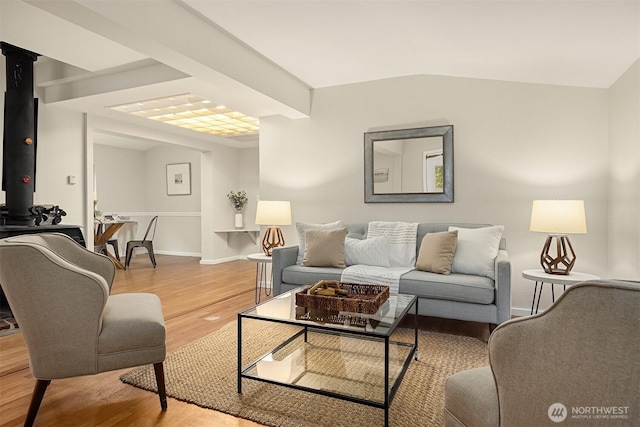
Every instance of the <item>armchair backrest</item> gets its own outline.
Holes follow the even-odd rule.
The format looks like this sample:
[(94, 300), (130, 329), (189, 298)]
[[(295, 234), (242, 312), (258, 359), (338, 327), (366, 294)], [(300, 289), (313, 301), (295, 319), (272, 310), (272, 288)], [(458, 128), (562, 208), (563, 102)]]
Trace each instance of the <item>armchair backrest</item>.
[[(110, 291), (115, 275), (116, 267), (113, 261), (108, 257), (101, 254), (86, 249), (70, 237), (60, 233), (43, 233), (45, 234), (27, 235), (11, 238), (14, 241), (19, 238), (22, 242), (31, 242), (44, 245), (60, 256), (83, 269), (91, 271), (98, 274), (104, 278), (108, 285)], [(28, 239), (40, 239), (34, 241)]]
[(489, 341), (489, 359), (498, 390), (500, 426), (527, 425), (548, 425), (554, 416), (557, 422), (561, 416), (569, 418), (583, 416), (596, 408), (600, 411), (615, 411), (618, 415), (627, 410), (627, 417), (638, 417), (638, 387), (640, 376), (640, 284), (631, 282), (595, 281), (572, 286), (544, 314), (512, 320), (502, 324), (492, 334)]
[(97, 345), (103, 311), (109, 297), (110, 285), (103, 275), (84, 268), (78, 264), (101, 266), (104, 274), (109, 278), (109, 264), (105, 264), (106, 257), (95, 258), (93, 253), (78, 245), (66, 236), (39, 234), (18, 236), (0, 240), (0, 282), (22, 333), (29, 352), (30, 364), (34, 377), (44, 379), (53, 379), (97, 372)]

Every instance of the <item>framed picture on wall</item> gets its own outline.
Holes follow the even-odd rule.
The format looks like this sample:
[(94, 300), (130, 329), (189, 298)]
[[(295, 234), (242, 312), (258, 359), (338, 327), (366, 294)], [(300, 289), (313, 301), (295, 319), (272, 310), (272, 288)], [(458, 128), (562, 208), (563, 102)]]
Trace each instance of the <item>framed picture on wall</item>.
[(178, 163), (176, 164), (166, 164), (167, 193), (169, 195), (191, 195), (191, 176), (190, 163)]

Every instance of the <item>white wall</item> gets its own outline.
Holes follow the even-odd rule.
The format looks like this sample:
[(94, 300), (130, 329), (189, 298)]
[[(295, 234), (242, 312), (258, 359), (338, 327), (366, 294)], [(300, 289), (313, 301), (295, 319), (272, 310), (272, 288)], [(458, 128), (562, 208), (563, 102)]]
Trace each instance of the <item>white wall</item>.
[[(40, 102), (39, 109), (37, 158), (36, 175), (36, 191), (34, 195), (34, 204), (51, 204), (58, 205), (68, 213), (63, 219), (61, 223), (83, 225), (86, 214), (84, 205), (85, 183), (84, 177), (85, 139), (83, 127), (83, 114), (50, 107)], [(75, 176), (77, 184), (72, 185), (67, 182), (67, 176)]]
[(145, 212), (145, 182), (146, 168), (144, 151), (132, 150), (104, 145), (94, 144), (94, 161), (98, 202), (98, 210), (104, 213), (120, 213), (124, 215), (130, 212)]
[(608, 255), (610, 276), (615, 278), (640, 280), (640, 59), (609, 89), (609, 126), (610, 160), (609, 211), (609, 250)]
[(259, 195), (260, 184), (259, 163), (259, 148), (249, 149), (240, 150), (239, 166), (238, 173), (238, 186), (237, 190), (244, 190), (247, 192), (248, 202), (244, 210), (244, 224), (245, 228), (258, 229), (259, 227), (255, 225), (255, 221), (257, 202)]
[(243, 255), (258, 252), (260, 247), (245, 233), (230, 233), (218, 232), (222, 230), (235, 230), (234, 217), (235, 213), (226, 195), (231, 191), (246, 190), (249, 201), (244, 211), (244, 229), (259, 229), (255, 224), (255, 199), (258, 195), (259, 188), (258, 183), (258, 160), (257, 149), (245, 149), (241, 150), (220, 146), (212, 154), (213, 167), (208, 188), (202, 187), (212, 198), (212, 213), (203, 212), (203, 215), (207, 214), (212, 225), (210, 233), (213, 240), (210, 253), (202, 253), (202, 263), (214, 263), (237, 258)]
[[(145, 151), (145, 175), (140, 177), (145, 184), (145, 191), (144, 195), (145, 209), (150, 215), (159, 215), (154, 243), (154, 249), (159, 253), (181, 255), (199, 256), (201, 247), (200, 216), (201, 181), (200, 176), (200, 152), (185, 149), (181, 147), (170, 147), (161, 146)], [(167, 195), (166, 164), (190, 163), (191, 173), (191, 195)], [(144, 233), (147, 224), (140, 224), (138, 234)]]
[[(291, 200), (293, 221), (324, 222), (340, 219), (350, 222), (365, 222), (371, 220), (397, 220), (421, 222), (479, 222), (505, 225), (505, 235), (512, 262), (512, 307), (529, 312), (534, 284), (521, 278), (521, 270), (539, 267), (538, 258), (546, 235), (528, 231), (533, 199), (585, 199), (589, 234), (571, 236), (573, 245), (578, 255), (575, 270), (607, 277), (608, 270), (606, 252), (607, 243), (608, 171), (607, 90), (603, 90), (432, 76), (412, 76), (315, 90), (312, 118), (293, 121), (279, 117), (261, 118), (260, 178), (262, 198)], [(430, 126), (454, 124), (454, 147), (455, 203), (394, 204), (364, 204), (363, 133), (372, 128)], [(283, 227), (287, 242), (296, 242), (295, 227)], [(543, 299), (541, 308), (549, 303)]]

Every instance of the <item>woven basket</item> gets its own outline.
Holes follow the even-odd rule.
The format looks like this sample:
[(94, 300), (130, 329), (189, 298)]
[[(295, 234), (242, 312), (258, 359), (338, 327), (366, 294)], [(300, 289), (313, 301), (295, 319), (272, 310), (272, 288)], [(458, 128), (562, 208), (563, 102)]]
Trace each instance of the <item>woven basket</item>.
[(389, 296), (389, 287), (384, 285), (357, 284), (345, 283), (340, 282), (340, 287), (349, 293), (345, 296), (335, 296), (309, 295), (304, 291), (296, 293), (296, 305), (302, 307), (318, 309), (330, 311), (341, 311), (357, 313), (372, 314), (376, 313)]
[(365, 328), (370, 325), (373, 330), (379, 325), (380, 321), (364, 313), (356, 313), (333, 311), (297, 306), (296, 309), (296, 319), (310, 321), (321, 324), (334, 324), (354, 327)]

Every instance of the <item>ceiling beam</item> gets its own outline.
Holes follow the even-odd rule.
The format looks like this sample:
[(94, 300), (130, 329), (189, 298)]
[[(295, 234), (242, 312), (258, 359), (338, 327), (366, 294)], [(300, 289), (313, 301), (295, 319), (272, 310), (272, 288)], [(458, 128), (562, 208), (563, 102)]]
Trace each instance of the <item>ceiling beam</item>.
[(278, 113), (293, 118), (309, 117), (311, 108), (312, 91), (309, 86), (195, 12), (179, 1), (166, 0), (122, 2), (118, 1), (68, 0), (51, 1), (43, 0), (26, 0), (29, 4), (155, 60), (214, 86), (244, 86), (245, 93), (249, 89), (264, 97), (268, 97), (278, 104)]
[(161, 83), (169, 81), (184, 79), (191, 77), (184, 73), (162, 64), (154, 62), (150, 64), (144, 61), (142, 67), (131, 69), (127, 67), (121, 72), (98, 73), (71, 81), (62, 81), (57, 84), (45, 86), (44, 97), (44, 103), (49, 104), (92, 96)]

